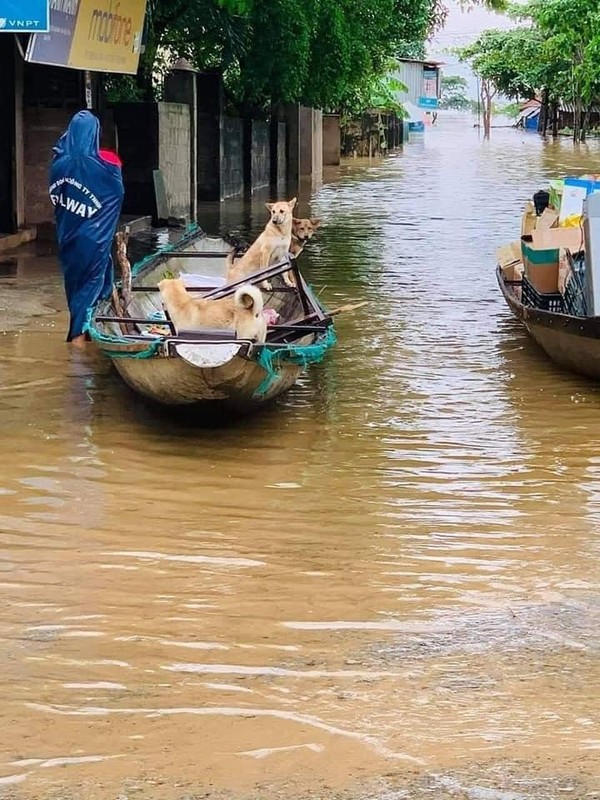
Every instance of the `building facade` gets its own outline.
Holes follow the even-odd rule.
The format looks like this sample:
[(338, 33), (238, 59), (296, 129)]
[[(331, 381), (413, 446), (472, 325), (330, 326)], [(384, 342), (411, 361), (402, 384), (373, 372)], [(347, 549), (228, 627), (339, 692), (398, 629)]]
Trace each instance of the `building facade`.
[(434, 111), (438, 109), (441, 92), (441, 62), (410, 59), (400, 59), (398, 69), (394, 76), (407, 87), (406, 91), (400, 91), (396, 94), (401, 103), (407, 102), (425, 111)]

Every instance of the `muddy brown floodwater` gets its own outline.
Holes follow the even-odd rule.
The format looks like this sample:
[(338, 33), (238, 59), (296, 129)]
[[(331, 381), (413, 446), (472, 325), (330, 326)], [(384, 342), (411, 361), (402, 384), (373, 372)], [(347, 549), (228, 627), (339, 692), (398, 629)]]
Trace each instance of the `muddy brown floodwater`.
[[(124, 389), (106, 364), (89, 353), (77, 358), (62, 343), (67, 320), (55, 263), (41, 244), (18, 255), (16, 278), (4, 263), (0, 349), (0, 546), (0, 797), (105, 800), (221, 798), (468, 798), (475, 800), (600, 797), (600, 454), (600, 395), (598, 387), (555, 369), (511, 320), (494, 283), (494, 248), (515, 236), (522, 202), (558, 172), (600, 168), (599, 150), (542, 144), (536, 136), (501, 129), (485, 144), (469, 126), (449, 119), (383, 163), (346, 165), (300, 207), (323, 219), (323, 230), (303, 258), (308, 276), (329, 304), (367, 299), (370, 305), (339, 321), (337, 350), (274, 409), (229, 427), (206, 431), (151, 411)], [(257, 225), (264, 212), (257, 201), (248, 220)]]

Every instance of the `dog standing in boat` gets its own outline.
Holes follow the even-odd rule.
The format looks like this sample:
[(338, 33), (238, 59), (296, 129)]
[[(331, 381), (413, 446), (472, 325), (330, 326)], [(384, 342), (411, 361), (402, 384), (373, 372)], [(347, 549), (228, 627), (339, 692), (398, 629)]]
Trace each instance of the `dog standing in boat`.
[(251, 284), (246, 284), (238, 288), (233, 298), (211, 299), (195, 298), (190, 295), (181, 279), (165, 279), (157, 283), (163, 303), (177, 331), (210, 328), (235, 330), (237, 338), (248, 339), (261, 343), (266, 340), (267, 326), (263, 314), (263, 299), (260, 290)]
[[(239, 281), (248, 275), (265, 269), (285, 259), (291, 247), (293, 210), (296, 204), (296, 197), (288, 201), (278, 201), (274, 203), (267, 203), (266, 206), (270, 213), (270, 218), (261, 234), (244, 254), (234, 261), (231, 254), (228, 258), (228, 275), (227, 279), (229, 283)], [(288, 276), (284, 273), (284, 280), (287, 286), (293, 285)], [(272, 288), (270, 282), (266, 281), (262, 283), (269, 292)]]

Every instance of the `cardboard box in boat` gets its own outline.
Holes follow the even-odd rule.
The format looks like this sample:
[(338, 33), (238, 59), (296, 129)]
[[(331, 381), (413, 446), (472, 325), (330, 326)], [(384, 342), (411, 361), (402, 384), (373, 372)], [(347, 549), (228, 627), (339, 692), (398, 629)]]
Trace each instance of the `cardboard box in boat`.
[(533, 243), (533, 235), (522, 236), (522, 253), (525, 276), (537, 291), (543, 294), (558, 292), (559, 248), (537, 248)]
[(521, 237), (522, 253), (525, 275), (537, 291), (541, 293), (556, 293), (558, 289), (560, 250), (565, 249), (574, 254), (584, 249), (584, 245), (582, 229), (576, 228), (551, 228), (544, 230), (534, 230), (531, 234)]
[(537, 217), (534, 205), (530, 200), (526, 205), (522, 218), (521, 229), (521, 236), (530, 234), (535, 230), (537, 223)]
[(546, 208), (542, 214), (538, 217), (535, 230), (545, 230), (558, 227), (559, 221), (559, 213), (551, 208)]
[(521, 281), (524, 268), (522, 261), (522, 249), (520, 241), (516, 241), (501, 247), (497, 250), (497, 262), (501, 269), (507, 281)]
[(521, 235), (527, 235), (532, 233), (536, 230), (544, 230), (558, 227), (559, 221), (559, 213), (552, 208), (546, 208), (540, 216), (536, 215), (534, 207), (532, 203), (528, 203), (522, 217), (521, 231)]

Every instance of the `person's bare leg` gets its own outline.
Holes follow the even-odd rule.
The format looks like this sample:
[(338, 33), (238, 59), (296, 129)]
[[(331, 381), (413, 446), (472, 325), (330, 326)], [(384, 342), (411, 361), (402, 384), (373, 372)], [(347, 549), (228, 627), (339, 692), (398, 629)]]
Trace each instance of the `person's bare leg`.
[(86, 334), (81, 334), (73, 338), (72, 341), (73, 346), (79, 349), (84, 349), (86, 342)]

